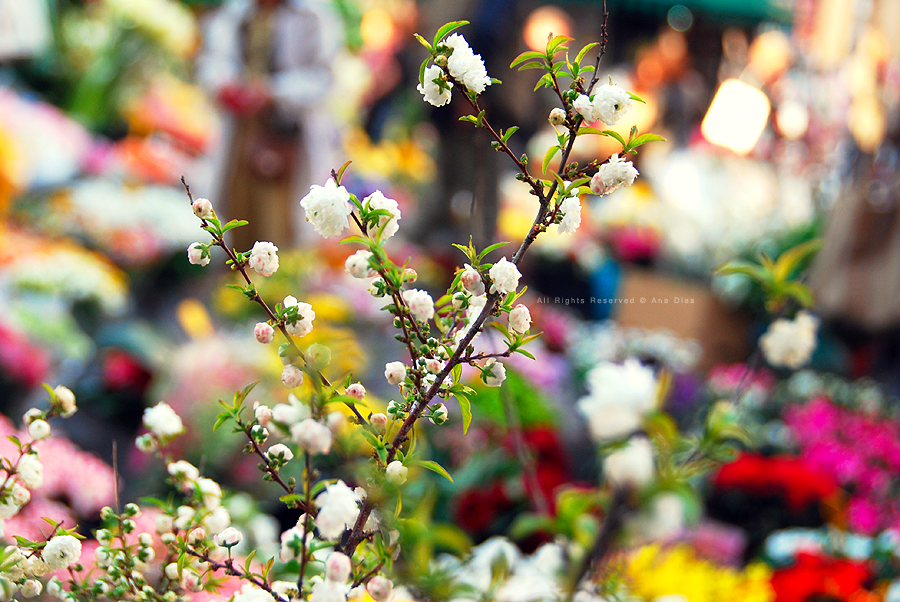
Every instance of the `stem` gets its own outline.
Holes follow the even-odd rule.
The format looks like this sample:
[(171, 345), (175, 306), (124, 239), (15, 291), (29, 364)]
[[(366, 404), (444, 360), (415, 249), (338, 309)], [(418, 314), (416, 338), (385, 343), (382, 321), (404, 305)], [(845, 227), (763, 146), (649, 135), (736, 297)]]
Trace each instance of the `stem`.
[(521, 425), (508, 388), (501, 387), (500, 392), (503, 407), (516, 456), (522, 468), (524, 481), (528, 484), (525, 489), (530, 492), (531, 501), (537, 513), (542, 516), (550, 516), (549, 505), (544, 495), (535, 471), (534, 459), (523, 439)]
[(611, 550), (616, 535), (621, 528), (628, 506), (628, 489), (617, 487), (614, 491), (612, 501), (604, 523), (592, 549), (586, 556), (573, 586), (574, 590), (582, 579), (596, 569)]
[[(303, 583), (305, 576), (305, 571), (308, 559), (307, 548), (307, 538), (310, 531), (310, 512), (307, 510), (304, 520), (304, 530), (303, 539), (301, 543), (301, 559), (298, 580), (298, 591), (302, 597), (303, 589)], [(312, 478), (311, 462), (310, 455), (307, 451), (305, 454), (305, 464), (304, 485), (306, 492), (306, 504), (307, 508), (312, 508), (311, 489), (310, 483)]]
[(261, 579), (250, 573), (246, 573), (235, 567), (233, 559), (231, 558), (226, 559), (224, 563), (213, 560), (207, 554), (197, 552), (185, 546), (185, 552), (190, 555), (199, 559), (211, 566), (216, 570), (222, 570), (228, 575), (234, 576), (247, 581), (268, 592), (279, 602), (290, 602), (288, 598), (279, 595), (271, 589), (270, 585), (266, 581)]

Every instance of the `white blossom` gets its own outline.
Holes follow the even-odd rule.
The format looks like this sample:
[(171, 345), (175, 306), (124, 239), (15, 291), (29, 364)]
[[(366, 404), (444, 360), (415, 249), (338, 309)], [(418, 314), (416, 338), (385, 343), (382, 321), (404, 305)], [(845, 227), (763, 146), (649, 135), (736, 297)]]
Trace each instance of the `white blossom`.
[(427, 321), (434, 317), (434, 303), (432, 298), (428, 292), (417, 289), (410, 289), (402, 292), (402, 297), (409, 307), (411, 315), (415, 320), (422, 321)]
[(387, 425), (387, 418), (386, 414), (378, 412), (371, 415), (369, 421), (371, 425), (380, 431), (385, 429)]
[(292, 365), (288, 365), (283, 368), (281, 378), (284, 386), (290, 389), (298, 386), (302, 383), (304, 378), (302, 370)]
[(345, 262), (345, 271), (355, 278), (369, 278), (374, 277), (378, 274), (369, 267), (369, 260), (372, 256), (371, 252), (362, 248), (348, 257)]
[(213, 541), (216, 545), (224, 547), (232, 547), (240, 543), (243, 538), (243, 534), (237, 529), (233, 527), (228, 527), (213, 537)]
[(192, 210), (196, 216), (202, 219), (211, 219), (215, 217), (212, 203), (206, 198), (197, 198), (192, 205)]
[(339, 480), (335, 483), (328, 485), (325, 491), (318, 495), (315, 500), (315, 504), (319, 511), (315, 520), (315, 525), (322, 538), (328, 540), (338, 539), (344, 531), (356, 521), (358, 515), (357, 496), (344, 482)]
[(27, 453), (22, 456), (16, 466), (16, 469), (22, 479), (28, 487), (33, 488), (40, 487), (43, 483), (43, 466), (36, 453)]
[(182, 480), (193, 481), (197, 480), (200, 476), (199, 470), (190, 463), (184, 460), (180, 460), (167, 465), (167, 472), (177, 480)]
[[(231, 518), (229, 513), (224, 506), (218, 506), (203, 518), (203, 523), (209, 532), (214, 533), (218, 533), (226, 529), (231, 523)], [(179, 507), (179, 512), (182, 510)]]
[(316, 318), (314, 311), (309, 303), (299, 302), (293, 295), (287, 295), (283, 301), (284, 308), (293, 307), (297, 307), (297, 311), (298, 319), (292, 323), (290, 322), (286, 323), (286, 328), (289, 334), (298, 337), (303, 337), (310, 333), (313, 329), (312, 321)]
[(291, 393), (288, 397), (289, 403), (277, 403), (271, 410), (270, 419), (275, 422), (284, 425), (288, 428), (294, 424), (309, 417), (310, 413), (308, 407), (299, 401), (296, 396)]
[(263, 344), (271, 343), (274, 338), (274, 328), (266, 322), (258, 322), (254, 328), (254, 335), (257, 341)]
[(474, 53), (462, 35), (455, 33), (444, 40), (444, 44), (453, 50), (447, 59), (448, 69), (452, 77), (464, 85), (468, 90), (480, 95), (491, 82), (491, 78), (487, 75), (485, 66), (481, 56)]
[(312, 418), (308, 418), (294, 425), (290, 428), (292, 441), (296, 443), (306, 451), (313, 454), (325, 454), (329, 453), (332, 443), (333, 435), (331, 430), (325, 425)]
[(325, 561), (325, 579), (340, 583), (346, 583), (349, 579), (352, 568), (350, 558), (344, 554), (339, 552), (334, 552), (329, 555)]
[(239, 592), (234, 595), (233, 602), (273, 602), (273, 598), (271, 594), (255, 585), (250, 583), (245, 583)]
[(347, 387), (346, 390), (347, 395), (355, 398), (361, 400), (365, 397), (366, 393), (365, 387), (360, 383), (354, 383)]
[(427, 371), (431, 374), (439, 374), (444, 368), (447, 362), (434, 358), (427, 358), (425, 361), (425, 367)]
[(268, 277), (274, 274), (277, 270), (279, 266), (279, 262), (277, 254), (278, 249), (273, 243), (265, 241), (256, 241), (250, 252), (249, 261), (249, 266), (262, 276)]
[(195, 481), (205, 507), (209, 510), (213, 510), (221, 505), (222, 491), (220, 485), (215, 481), (209, 478), (201, 477)]
[(592, 102), (589, 96), (582, 94), (577, 97), (573, 104), (574, 110), (583, 118), (585, 123), (592, 123), (599, 120), (599, 112)]
[(350, 195), (343, 186), (338, 186), (333, 179), (329, 179), (324, 186), (312, 185), (309, 193), (299, 201), (306, 213), (306, 219), (313, 224), (315, 231), (325, 238), (339, 235), (349, 224), (348, 220), (353, 208), (349, 201)]
[(22, 585), (20, 590), (23, 596), (27, 598), (31, 598), (36, 596), (40, 594), (43, 586), (41, 582), (35, 579), (27, 579)]
[(652, 369), (641, 365), (636, 359), (629, 358), (622, 365), (611, 362), (602, 362), (592, 369), (587, 376), (587, 384), (589, 395), (578, 400), (578, 409), (587, 418), (591, 433), (595, 439), (600, 440), (622, 437), (637, 429), (643, 417), (652, 410), (656, 399), (656, 379)]
[(204, 248), (202, 244), (198, 242), (194, 242), (187, 248), (187, 254), (190, 264), (195, 265), (205, 266), (210, 263), (211, 257), (208, 249)]
[(608, 481), (617, 486), (624, 486), (641, 487), (647, 484), (654, 478), (654, 460), (652, 443), (645, 437), (634, 437), (629, 439), (625, 446), (610, 453), (603, 461), (603, 471)]
[(150, 408), (145, 409), (143, 415), (143, 423), (158, 439), (167, 440), (183, 432), (184, 428), (181, 418), (178, 415), (166, 402), (160, 401), (157, 405)]
[(491, 293), (499, 293), (503, 295), (513, 292), (517, 289), (519, 280), (521, 276), (517, 266), (503, 257), (489, 269), (489, 273), (492, 283), (490, 290)]
[[(425, 101), (434, 106), (439, 107), (449, 103), (451, 99), (451, 90), (453, 83), (445, 80), (443, 71), (438, 65), (431, 65), (424, 70), (423, 83), (418, 84), (417, 89), (423, 96)], [(443, 90), (434, 80), (443, 80), (446, 87)]]
[(363, 205), (370, 210), (385, 210), (389, 212), (392, 217), (384, 216), (380, 216), (377, 228), (382, 229), (381, 239), (386, 240), (394, 235), (399, 229), (399, 222), (401, 215), (397, 201), (384, 196), (382, 192), (377, 190), (363, 200)]
[(350, 588), (349, 584), (337, 582), (327, 579), (314, 583), (308, 602), (345, 602)]
[(615, 84), (603, 84), (593, 89), (593, 99), (592, 103), (597, 109), (599, 115), (599, 119), (608, 125), (615, 125), (633, 105), (633, 100), (628, 92)]
[(385, 477), (388, 482), (394, 485), (399, 486), (407, 482), (408, 468), (403, 465), (399, 460), (395, 460), (387, 465), (385, 472)]
[(282, 533), (280, 540), (281, 544), (279, 557), (282, 562), (288, 562), (294, 559), (299, 558), (304, 534), (303, 524), (305, 520), (306, 513), (299, 518), (296, 526)]
[(60, 415), (65, 418), (73, 415), (77, 410), (75, 397), (72, 391), (63, 385), (59, 385), (53, 390), (56, 396), (56, 400), (60, 407)]
[(523, 304), (518, 304), (510, 311), (508, 321), (510, 329), (517, 333), (524, 334), (530, 329), (531, 321), (531, 316), (528, 307)]
[(483, 372), (483, 380), (487, 386), (495, 387), (499, 387), (506, 378), (506, 371), (504, 365), (498, 361), (491, 357), (484, 366), (486, 373)]
[(626, 161), (616, 153), (610, 157), (608, 162), (601, 165), (597, 173), (592, 176), (590, 185), (592, 192), (598, 195), (608, 195), (624, 185), (631, 186), (638, 175), (638, 171), (634, 168), (632, 162)]
[(577, 193), (563, 199), (559, 206), (559, 210), (563, 217), (561, 221), (558, 225), (558, 233), (563, 234), (574, 234), (580, 225), (582, 220), (581, 212), (582, 208), (580, 200)]
[(784, 367), (797, 370), (809, 361), (816, 346), (819, 319), (806, 311), (799, 311), (793, 321), (783, 318), (775, 320), (761, 337), (759, 343), (765, 357), (769, 364), (776, 367)]
[(39, 419), (31, 422), (28, 426), (28, 434), (35, 440), (40, 440), (48, 437), (51, 433), (50, 425), (44, 420)]
[(388, 383), (392, 385), (399, 385), (405, 380), (407, 373), (407, 368), (405, 364), (398, 361), (386, 363), (384, 375)]
[(60, 535), (51, 538), (42, 551), (42, 555), (43, 559), (52, 570), (57, 570), (66, 568), (75, 563), (80, 559), (82, 548), (80, 541), (74, 537), (69, 535)]

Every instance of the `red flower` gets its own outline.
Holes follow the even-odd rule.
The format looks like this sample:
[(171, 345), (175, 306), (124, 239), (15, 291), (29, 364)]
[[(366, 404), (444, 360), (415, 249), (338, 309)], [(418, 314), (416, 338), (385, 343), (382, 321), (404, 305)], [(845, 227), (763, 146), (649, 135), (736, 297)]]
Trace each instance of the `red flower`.
[(873, 576), (865, 563), (831, 558), (805, 553), (799, 553), (794, 566), (776, 571), (772, 576), (771, 583), (776, 595), (775, 602), (809, 602), (811, 596), (822, 595), (849, 602), (867, 602), (875, 599), (869, 590), (865, 589), (864, 584)]
[(826, 498), (834, 492), (837, 486), (832, 477), (813, 469), (805, 463), (803, 459), (784, 456), (767, 456), (745, 453), (733, 462), (722, 467), (712, 480), (716, 488), (734, 488), (762, 496), (774, 494), (782, 496), (793, 511), (801, 511), (811, 504)]

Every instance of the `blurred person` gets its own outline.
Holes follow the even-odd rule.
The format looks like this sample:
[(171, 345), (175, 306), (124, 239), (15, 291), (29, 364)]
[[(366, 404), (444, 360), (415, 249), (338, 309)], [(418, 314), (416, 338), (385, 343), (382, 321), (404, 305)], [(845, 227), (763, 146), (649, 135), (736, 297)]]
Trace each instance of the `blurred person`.
[(242, 251), (250, 248), (256, 240), (267, 240), (282, 244), (295, 243), (302, 216), (297, 202), (308, 190), (310, 183), (323, 184), (336, 161), (333, 151), (337, 143), (337, 131), (328, 115), (326, 97), (332, 82), (331, 64), (343, 41), (343, 29), (324, 0), (228, 0), (203, 23), (204, 41), (197, 62), (197, 78), (216, 98), (227, 116), (214, 186), (218, 188), (214, 200), (224, 217), (249, 220), (250, 225), (233, 231), (233, 245)]

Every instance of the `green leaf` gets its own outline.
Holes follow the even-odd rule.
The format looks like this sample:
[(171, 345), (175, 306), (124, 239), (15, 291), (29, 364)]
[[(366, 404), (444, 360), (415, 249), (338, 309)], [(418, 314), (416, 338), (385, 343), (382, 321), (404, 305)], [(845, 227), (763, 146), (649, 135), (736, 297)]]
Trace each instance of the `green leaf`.
[(301, 494), (287, 494), (279, 497), (279, 501), (283, 503), (289, 508), (297, 508), (303, 499)]
[(612, 130), (603, 130), (602, 134), (613, 138), (622, 144), (623, 148), (627, 146), (626, 142), (622, 136), (618, 133)]
[(782, 253), (778, 258), (773, 269), (773, 275), (778, 282), (782, 282), (788, 279), (788, 278), (803, 261), (815, 253), (822, 247), (823, 239), (814, 239), (798, 245)]
[(336, 182), (339, 186), (341, 183), (342, 177), (344, 173), (347, 168), (353, 161), (348, 160), (338, 169), (337, 174), (337, 178)]
[(531, 62), (523, 65), (519, 67), (519, 71), (522, 71), (530, 69), (542, 69), (546, 70), (546, 65), (542, 63)]
[(453, 482), (452, 478), (446, 470), (438, 463), (434, 461), (428, 460), (419, 460), (414, 463), (434, 472), (446, 478), (451, 482)]
[(562, 35), (557, 35), (548, 41), (546, 49), (546, 56), (551, 59), (560, 49), (560, 47), (565, 48), (565, 44), (573, 39), (570, 37)]
[(532, 51), (526, 51), (517, 56), (510, 65), (509, 68), (511, 69), (527, 61), (542, 60), (544, 59), (544, 54), (540, 52)]
[(593, 48), (599, 44), (596, 42), (592, 42), (582, 48), (576, 56), (574, 63), (580, 66), (580, 64), (587, 52), (588, 52)]
[(641, 103), (646, 104), (645, 100), (640, 97), (634, 93), (628, 92), (631, 99)]
[(536, 91), (542, 87), (553, 87), (553, 78), (549, 73), (545, 73), (540, 79), (534, 87), (533, 91)]
[(769, 278), (769, 275), (765, 269), (760, 266), (744, 261), (732, 261), (720, 267), (715, 273), (715, 275), (721, 275), (742, 274), (760, 283), (766, 282)]
[(540, 532), (554, 532), (554, 525), (553, 521), (550, 517), (529, 513), (521, 513), (514, 521), (509, 532), (509, 537), (515, 540), (521, 540)]
[(646, 133), (648, 134), (643, 134), (634, 139), (629, 142), (629, 150), (630, 150), (646, 143), (656, 141), (666, 141), (666, 139), (658, 135), (650, 133)]
[(502, 134), (501, 139), (505, 144), (509, 139), (515, 132), (519, 130), (519, 126), (512, 126)]
[(446, 36), (455, 30), (465, 25), (469, 24), (469, 21), (456, 21), (447, 23), (438, 30), (433, 41), (433, 46), (436, 47), (443, 39)]
[(223, 233), (235, 228), (247, 225), (250, 223), (245, 220), (235, 220), (233, 219), (224, 225), (222, 229)]
[(509, 242), (499, 242), (486, 247), (482, 252), (478, 254), (477, 258), (479, 262), (486, 256), (493, 251), (509, 244)]
[(219, 414), (217, 419), (213, 427), (213, 431), (217, 431), (219, 427), (232, 417), (226, 413), (222, 413), (224, 414)]
[(578, 129), (577, 135), (587, 135), (591, 134), (598, 135), (608, 135), (601, 131), (591, 127), (583, 126)]
[(560, 146), (552, 146), (547, 151), (543, 160), (542, 167), (542, 173), (547, 173), (548, 168), (549, 164), (553, 158), (560, 150)]
[(422, 63), (420, 67), (419, 74), (419, 81), (424, 87), (424, 74), (429, 62), (431, 61), (431, 57), (427, 57)]
[(529, 352), (525, 350), (520, 348), (517, 348), (513, 351), (516, 353), (522, 354), (530, 359), (535, 360), (536, 359), (534, 355)]
[(466, 394), (460, 392), (456, 392), (457, 399), (459, 403), (462, 417), (464, 434), (466, 434), (471, 423), (472, 419), (471, 401)]
[(793, 281), (785, 284), (783, 289), (783, 293), (797, 301), (801, 305), (808, 308), (813, 306), (814, 302), (814, 297), (809, 287), (802, 283), (797, 281)]
[(429, 53), (433, 53), (433, 46), (423, 37), (417, 33), (414, 33), (414, 38), (427, 49)]
[(353, 235), (345, 238), (340, 241), (339, 244), (345, 244), (354, 243), (361, 244), (365, 246), (369, 246), (369, 242), (367, 239), (357, 235)]
[(463, 121), (471, 123), (477, 127), (479, 127), (478, 119), (474, 116), (470, 115), (466, 115), (459, 118), (459, 121)]

